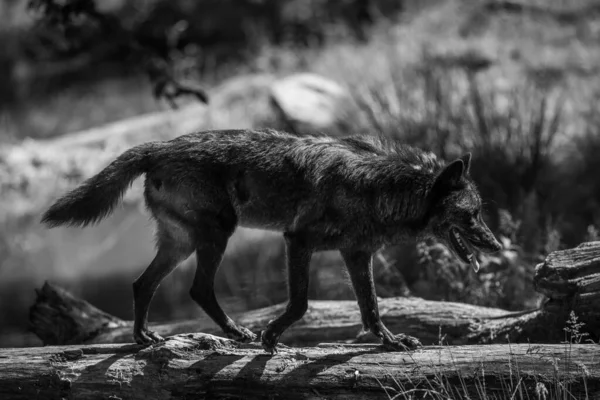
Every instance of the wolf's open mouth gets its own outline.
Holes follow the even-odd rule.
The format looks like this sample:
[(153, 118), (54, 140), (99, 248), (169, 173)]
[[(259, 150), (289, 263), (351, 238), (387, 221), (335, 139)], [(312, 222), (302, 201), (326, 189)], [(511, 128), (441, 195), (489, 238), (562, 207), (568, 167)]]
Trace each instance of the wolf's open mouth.
[(479, 269), (479, 264), (475, 256), (470, 249), (470, 247), (467, 240), (462, 237), (461, 236), (456, 228), (451, 228), (449, 236), (451, 244), (459, 258), (464, 262), (471, 265), (476, 273)]

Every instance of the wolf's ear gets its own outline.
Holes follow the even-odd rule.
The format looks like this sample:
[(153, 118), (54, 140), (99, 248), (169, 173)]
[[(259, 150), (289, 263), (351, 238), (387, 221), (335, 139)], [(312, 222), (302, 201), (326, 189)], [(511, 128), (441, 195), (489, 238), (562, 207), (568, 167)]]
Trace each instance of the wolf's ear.
[(445, 166), (444, 168), (437, 176), (434, 183), (433, 187), (432, 192), (438, 194), (443, 193), (459, 186), (459, 184), (465, 170), (465, 162), (460, 158)]
[(471, 162), (472, 154), (471, 152), (467, 152), (467, 153), (460, 157), (459, 159), (463, 161), (465, 167), (464, 168), (464, 172), (463, 172), (465, 176), (468, 176), (470, 171)]

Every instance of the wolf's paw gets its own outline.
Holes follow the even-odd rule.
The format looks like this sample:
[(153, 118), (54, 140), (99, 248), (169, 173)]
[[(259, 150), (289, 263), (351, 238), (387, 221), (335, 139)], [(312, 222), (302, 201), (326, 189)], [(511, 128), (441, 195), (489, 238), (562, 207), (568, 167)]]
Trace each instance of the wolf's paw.
[(279, 340), (279, 335), (267, 328), (267, 330), (261, 332), (261, 340), (262, 346), (264, 350), (272, 355), (277, 353), (276, 347)]
[(242, 343), (249, 343), (257, 339), (257, 335), (252, 332), (248, 329), (244, 327), (240, 326), (236, 326), (236, 327), (227, 333), (228, 339), (229, 338)]
[(403, 334), (397, 334), (390, 340), (384, 340), (383, 345), (386, 350), (395, 351), (406, 351), (413, 350), (417, 348), (422, 346), (421, 342), (417, 338)]
[(150, 345), (164, 341), (164, 340), (161, 336), (154, 332), (146, 329), (141, 329), (143, 330), (135, 331), (133, 335), (134, 339), (137, 344), (149, 346)]

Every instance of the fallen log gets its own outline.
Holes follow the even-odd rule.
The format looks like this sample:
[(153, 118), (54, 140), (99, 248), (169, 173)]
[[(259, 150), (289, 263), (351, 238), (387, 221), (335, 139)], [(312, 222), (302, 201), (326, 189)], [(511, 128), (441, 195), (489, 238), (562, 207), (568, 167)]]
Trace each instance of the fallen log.
[[(30, 310), (31, 328), (44, 343), (54, 345), (88, 343), (131, 343), (133, 321), (123, 321), (96, 308), (87, 302), (76, 298), (63, 289), (46, 282), (38, 292), (36, 301)], [(380, 299), (380, 312), (384, 321), (391, 330), (419, 336), (427, 344), (438, 343), (441, 335), (445, 335), (444, 342), (455, 344), (471, 343), (476, 332), (471, 330), (477, 323), (490, 318), (500, 318), (512, 314), (503, 310), (456, 303), (429, 301), (418, 298), (398, 298)], [(283, 335), (283, 341), (288, 344), (314, 345), (322, 341), (353, 340), (361, 330), (361, 319), (356, 301), (310, 301), (308, 310), (303, 319), (290, 327)], [(151, 328), (163, 336), (191, 332), (202, 332), (221, 335), (221, 331), (209, 318), (157, 324), (151, 324)], [(264, 328), (270, 320), (283, 312), (286, 304), (279, 304), (234, 316), (239, 323), (256, 332)], [(371, 336), (366, 336), (361, 340), (376, 339)]]
[(205, 334), (188, 334), (170, 337), (165, 342), (149, 347), (117, 344), (13, 349), (0, 349), (0, 398), (21, 399), (90, 399), (103, 398), (152, 399), (183, 398), (242, 399), (276, 398), (289, 399), (355, 399), (424, 398), (481, 398), (482, 392), (492, 397), (508, 398), (516, 392), (535, 398), (536, 393), (551, 393), (559, 398), (596, 398), (600, 393), (600, 346), (587, 344), (447, 346), (425, 347), (412, 352), (383, 352), (380, 346), (325, 344), (312, 348), (291, 348), (280, 345), (278, 355), (267, 355), (258, 344), (243, 344)]
[[(0, 224), (14, 226), (22, 225), (32, 220), (37, 221), (42, 210), (59, 195), (72, 188), (99, 171), (123, 151), (145, 142), (171, 139), (184, 134), (207, 129), (252, 127), (273, 116), (269, 104), (268, 90), (274, 79), (271, 75), (256, 74), (227, 81), (211, 91), (211, 104), (207, 106), (190, 105), (174, 111), (158, 112), (139, 116), (47, 140), (35, 140), (27, 139), (16, 145), (0, 145)], [(136, 203), (141, 198), (140, 191), (133, 191), (124, 199), (130, 203)]]
[[(39, 141), (27, 140), (17, 146), (5, 147), (0, 153), (0, 223), (23, 223), (32, 217), (37, 219), (41, 211), (59, 194), (75, 186), (101, 169), (119, 154), (129, 148), (147, 141), (168, 139), (191, 131), (203, 125), (207, 114), (206, 108), (191, 106), (174, 112), (167, 112), (141, 116), (95, 128), (75, 134), (66, 135), (56, 139)], [(135, 199), (139, 198), (139, 193), (135, 193)]]
[[(539, 309), (514, 313), (503, 310), (457, 303), (432, 301), (412, 297), (380, 298), (380, 311), (383, 320), (393, 332), (409, 334), (420, 338), (424, 344), (443, 343), (455, 345), (511, 342), (556, 343), (565, 340), (569, 326), (566, 322), (574, 315), (583, 338), (597, 341), (600, 336), (600, 310), (598, 299), (600, 295), (600, 242), (590, 242), (573, 249), (551, 253), (545, 262), (537, 266), (534, 280), (536, 289), (549, 298)], [(81, 299), (77, 299), (61, 288), (46, 283), (38, 292), (36, 301), (30, 310), (31, 329), (47, 344), (110, 343), (123, 343), (131, 341), (132, 322), (118, 319), (99, 310)], [(282, 337), (283, 342), (292, 345), (312, 345), (325, 341), (367, 342), (376, 340), (371, 334), (356, 338), (361, 329), (360, 315), (355, 301), (310, 301), (308, 310), (303, 319), (290, 327)], [(202, 332), (221, 335), (220, 329), (208, 319), (155, 324), (151, 328), (164, 336), (189, 332)], [(264, 328), (268, 322), (283, 311), (284, 303), (234, 316), (238, 322), (256, 332)]]

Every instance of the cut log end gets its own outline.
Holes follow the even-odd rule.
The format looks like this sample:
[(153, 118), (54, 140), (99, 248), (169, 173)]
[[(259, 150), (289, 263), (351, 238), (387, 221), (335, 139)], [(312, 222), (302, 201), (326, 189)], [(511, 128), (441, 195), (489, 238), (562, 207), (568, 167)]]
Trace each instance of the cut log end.
[(547, 257), (545, 261), (536, 267), (534, 282), (536, 290), (552, 299), (567, 299), (588, 295), (600, 296), (600, 242), (589, 242), (582, 244), (576, 248), (553, 252)]
[(534, 281), (535, 290), (549, 297), (544, 307), (548, 313), (562, 316), (564, 321), (571, 317), (572, 312), (580, 322), (584, 324), (582, 328), (593, 339), (598, 340), (600, 333), (600, 241), (581, 244), (575, 248), (553, 252), (548, 256), (544, 262), (536, 266)]

